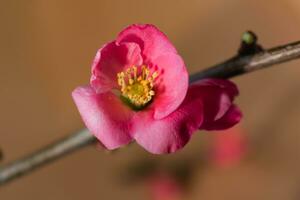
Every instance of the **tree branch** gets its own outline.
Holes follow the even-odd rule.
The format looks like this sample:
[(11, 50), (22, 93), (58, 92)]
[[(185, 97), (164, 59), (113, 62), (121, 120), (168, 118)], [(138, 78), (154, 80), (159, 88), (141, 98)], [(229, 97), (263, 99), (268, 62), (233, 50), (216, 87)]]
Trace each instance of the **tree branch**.
[(94, 143), (97, 141), (89, 132), (86, 128), (82, 130), (72, 134), (57, 141), (56, 141), (49, 145), (21, 159), (15, 161), (0, 168), (0, 186), (5, 183), (31, 171), (36, 168), (46, 164), (65, 155), (83, 147)]
[[(294, 43), (288, 44), (274, 48), (265, 51), (261, 50), (250, 54), (243, 54), (241, 48), (238, 55), (220, 64), (214, 66), (203, 71), (194, 74), (190, 76), (190, 83), (206, 78), (230, 78), (264, 68), (277, 64), (295, 59), (300, 57), (300, 41)], [(25, 157), (5, 165), (0, 168), (0, 186), (14, 179), (30, 172), (37, 168), (72, 152), (80, 149), (96, 142), (96, 139), (85, 129), (73, 134), (72, 134), (45, 147)]]
[(222, 78), (226, 79), (261, 69), (295, 59), (300, 58), (300, 41), (276, 47), (265, 51), (261, 51), (255, 54), (244, 56), (236, 56), (222, 63), (218, 64), (203, 71), (198, 72), (190, 76), (190, 83), (194, 82), (201, 79), (208, 78)]

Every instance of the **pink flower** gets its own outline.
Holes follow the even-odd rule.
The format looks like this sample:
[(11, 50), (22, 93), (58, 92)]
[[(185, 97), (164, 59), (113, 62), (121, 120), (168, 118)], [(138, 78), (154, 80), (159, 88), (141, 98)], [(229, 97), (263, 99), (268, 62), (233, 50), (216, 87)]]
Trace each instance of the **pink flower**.
[(184, 62), (166, 36), (153, 25), (131, 25), (122, 31), (115, 40), (104, 45), (97, 53), (92, 66), (90, 85), (76, 88), (71, 94), (87, 127), (100, 141), (108, 149), (114, 149), (129, 143), (134, 140), (148, 151), (157, 154), (174, 152), (186, 145), (192, 135), (197, 129), (216, 130), (228, 128), (240, 121), (241, 113), (232, 102), (238, 91), (234, 84), (226, 80), (208, 79), (200, 81), (188, 86), (188, 74)]
[(248, 150), (248, 141), (246, 135), (239, 126), (236, 126), (236, 127), (220, 132), (214, 134), (210, 153), (211, 153), (210, 158), (214, 165), (221, 168), (225, 168), (233, 166), (239, 163), (245, 156)]
[(156, 174), (148, 180), (148, 187), (150, 194), (149, 194), (152, 200), (178, 200), (183, 199), (184, 189), (180, 183), (174, 178), (170, 176), (161, 174)]

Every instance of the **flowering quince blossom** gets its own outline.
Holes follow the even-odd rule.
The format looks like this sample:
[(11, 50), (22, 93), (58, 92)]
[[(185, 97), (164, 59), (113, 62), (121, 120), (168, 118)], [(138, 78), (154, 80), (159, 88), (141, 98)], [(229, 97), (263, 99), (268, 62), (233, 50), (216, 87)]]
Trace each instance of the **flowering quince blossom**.
[(183, 199), (184, 188), (183, 187), (175, 178), (169, 175), (165, 174), (153, 174), (149, 179), (146, 183), (147, 183), (148, 189), (150, 193), (149, 194), (152, 200), (178, 200)]
[(212, 130), (219, 130), (228, 128), (239, 122), (241, 118), (241, 111), (232, 103), (238, 92), (237, 88), (231, 81), (214, 79), (207, 79), (196, 82), (188, 86), (188, 74), (184, 62), (166, 36), (153, 25), (131, 25), (123, 30), (115, 40), (104, 45), (97, 53), (92, 65), (92, 73), (89, 85), (76, 88), (71, 94), (87, 127), (107, 149), (114, 149), (129, 143), (134, 140), (148, 151), (155, 154), (170, 153), (174, 152), (184, 147), (195, 131), (199, 129)]
[(249, 150), (248, 138), (247, 138), (245, 133), (241, 127), (242, 126), (235, 126), (235, 127), (219, 132), (219, 131), (213, 135), (211, 147), (210, 145), (210, 155), (209, 157), (212, 162), (216, 167), (223, 168), (228, 168), (236, 165), (240, 163), (244, 158)]

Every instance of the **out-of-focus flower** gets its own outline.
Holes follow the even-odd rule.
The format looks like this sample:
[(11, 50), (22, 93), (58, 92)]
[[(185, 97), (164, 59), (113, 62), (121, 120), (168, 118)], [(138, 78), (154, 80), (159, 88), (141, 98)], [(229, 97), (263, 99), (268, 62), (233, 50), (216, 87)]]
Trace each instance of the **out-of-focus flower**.
[(148, 179), (147, 184), (150, 194), (150, 199), (155, 200), (179, 200), (183, 199), (184, 188), (183, 187), (178, 181), (170, 176), (166, 175), (160, 175), (158, 174)]
[(245, 134), (239, 126), (220, 132), (214, 134), (211, 147), (210, 158), (214, 165), (218, 167), (224, 168), (232, 166), (238, 164), (244, 157), (247, 152), (248, 148), (248, 143), (247, 138)]
[(166, 36), (153, 25), (131, 25), (122, 31), (115, 40), (104, 45), (97, 53), (92, 66), (92, 73), (90, 85), (76, 88), (71, 94), (87, 127), (101, 142), (107, 149), (115, 149), (134, 140), (148, 151), (157, 154), (174, 152), (181, 148), (187, 143), (194, 132), (199, 128), (211, 130), (228, 128), (240, 121), (241, 113), (232, 102), (238, 91), (235, 85), (231, 82), (226, 80), (208, 79), (200, 81), (188, 86), (188, 74), (184, 62)]

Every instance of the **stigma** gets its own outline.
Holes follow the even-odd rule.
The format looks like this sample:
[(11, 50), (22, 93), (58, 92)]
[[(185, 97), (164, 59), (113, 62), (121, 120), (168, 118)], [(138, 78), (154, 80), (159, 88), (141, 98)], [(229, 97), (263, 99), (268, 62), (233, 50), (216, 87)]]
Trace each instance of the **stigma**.
[(148, 67), (144, 65), (140, 67), (133, 66), (128, 68), (124, 71), (121, 72), (117, 74), (117, 79), (119, 87), (120, 85), (121, 97), (122, 97), (126, 99), (130, 104), (136, 108), (140, 108), (146, 106), (152, 99), (155, 95), (154, 86), (155, 79), (157, 78), (158, 74), (156, 71), (152, 73), (150, 73), (150, 71)]

